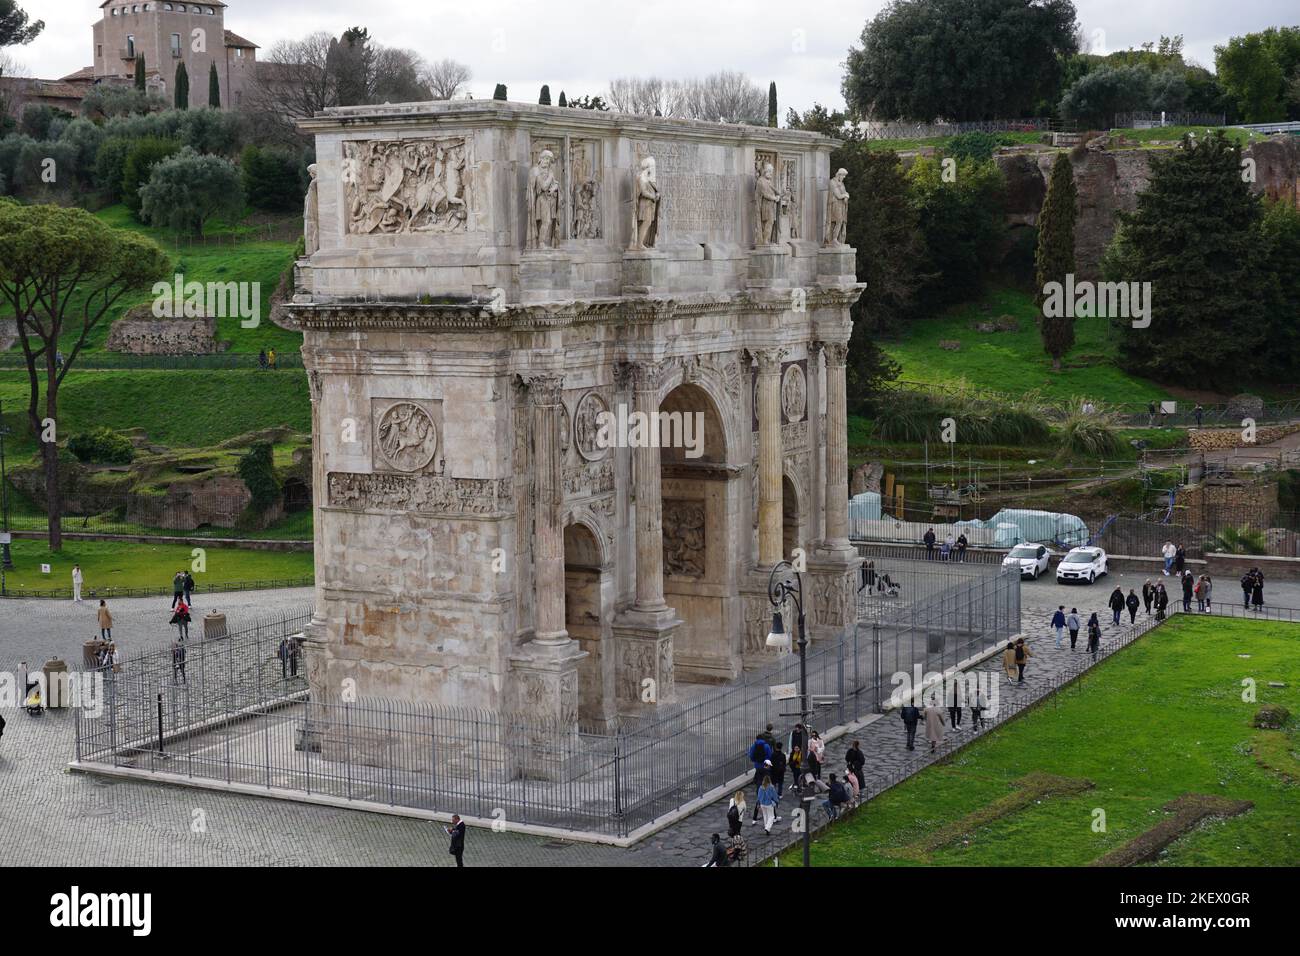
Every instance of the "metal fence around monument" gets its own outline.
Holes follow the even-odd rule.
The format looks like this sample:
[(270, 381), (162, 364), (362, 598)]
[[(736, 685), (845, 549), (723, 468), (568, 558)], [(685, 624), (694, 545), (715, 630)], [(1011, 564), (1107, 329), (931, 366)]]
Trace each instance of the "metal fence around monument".
[[(468, 817), (624, 836), (721, 788), (750, 769), (746, 752), (756, 732), (773, 723), (782, 739), (797, 720), (798, 701), (773, 695), (773, 686), (798, 684), (799, 655), (785, 654), (725, 686), (678, 685), (675, 702), (661, 704), (654, 716), (552, 725), (499, 712), (439, 707), (388, 699), (310, 700), (302, 670), (286, 679), (279, 658), (280, 642), (306, 624), (306, 613), (234, 632), (231, 637), (188, 644), (184, 681), (176, 671), (170, 645), (142, 653), (111, 674), (106, 706), (98, 717), (77, 714), (76, 747), (82, 765), (110, 765), (181, 780), (253, 787), (287, 797), (321, 795), (350, 804), (458, 813)], [(893, 690), (892, 674), (942, 671), (1002, 643), (1020, 628), (1020, 579), (984, 565), (985, 573), (961, 578), (917, 570), (917, 599), (874, 609), (843, 639), (811, 642), (805, 662), (813, 728), (840, 726), (876, 711)]]

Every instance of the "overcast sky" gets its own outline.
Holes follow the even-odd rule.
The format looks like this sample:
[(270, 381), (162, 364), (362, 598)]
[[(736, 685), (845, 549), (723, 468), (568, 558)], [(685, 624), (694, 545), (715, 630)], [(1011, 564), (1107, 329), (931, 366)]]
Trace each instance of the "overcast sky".
[[(570, 97), (604, 92), (612, 78), (631, 74), (683, 78), (723, 69), (742, 70), (761, 84), (777, 81), (782, 118), (790, 105), (803, 111), (815, 101), (841, 107), (840, 81), (846, 48), (856, 44), (865, 23), (885, 5), (885, 0), (822, 0), (800, 4), (774, 0), (551, 0), (544, 2), (401, 0), (229, 0), (224, 25), (262, 47), (320, 29), (336, 34), (353, 25), (364, 25), (381, 44), (413, 49), (429, 60), (450, 56), (472, 67), (474, 96), (490, 97), (497, 81), (508, 84), (510, 98), (535, 103), (542, 83), (550, 84), (553, 99), (564, 89)], [(1184, 34), (1186, 55), (1212, 69), (1213, 47), (1233, 36), (1275, 25), (1300, 25), (1297, 0), (1075, 0), (1082, 28), (1109, 52), (1157, 39), (1160, 34)], [(32, 18), (46, 21), (45, 32), (29, 46), (5, 50), (32, 76), (58, 78), (92, 63), (91, 24), (100, 19), (99, 0), (18, 0)]]

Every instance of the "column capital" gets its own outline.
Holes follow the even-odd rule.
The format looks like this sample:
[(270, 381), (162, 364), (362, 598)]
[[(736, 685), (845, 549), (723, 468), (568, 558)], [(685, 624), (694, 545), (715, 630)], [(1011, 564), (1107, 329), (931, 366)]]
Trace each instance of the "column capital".
[(781, 363), (785, 355), (785, 350), (777, 348), (750, 350), (750, 354), (758, 365), (759, 375), (779, 373)]
[(824, 347), (828, 366), (844, 367), (846, 363), (849, 348), (848, 343), (834, 342), (819, 343)]
[(658, 391), (664, 379), (671, 370), (671, 363), (668, 359), (661, 361), (641, 361), (622, 363), (620, 367), (627, 382), (634, 391)]
[(556, 405), (560, 404), (564, 383), (563, 375), (549, 372), (540, 372), (520, 376), (528, 390), (530, 404), (541, 406)]

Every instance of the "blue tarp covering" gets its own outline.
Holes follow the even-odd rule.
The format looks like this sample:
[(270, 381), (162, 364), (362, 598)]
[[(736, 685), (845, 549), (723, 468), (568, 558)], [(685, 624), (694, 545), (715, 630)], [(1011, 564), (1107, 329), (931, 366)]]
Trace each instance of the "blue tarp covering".
[(995, 541), (998, 546), (1012, 546), (1023, 541), (1057, 544), (1064, 547), (1075, 547), (1085, 545), (1089, 539), (1088, 529), (1084, 522), (1075, 515), (1021, 509), (1004, 509), (986, 521), (974, 520), (957, 522), (956, 524), (995, 529)]
[(849, 504), (849, 514), (850, 520), (879, 520), (882, 516), (880, 493), (867, 492), (851, 497)]

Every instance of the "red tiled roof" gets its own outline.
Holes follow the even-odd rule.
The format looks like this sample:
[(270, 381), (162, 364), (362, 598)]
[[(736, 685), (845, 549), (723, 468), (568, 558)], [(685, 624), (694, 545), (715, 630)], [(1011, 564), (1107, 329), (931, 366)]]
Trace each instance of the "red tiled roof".
[(257, 45), (227, 29), (224, 32), (224, 45), (227, 47), (233, 47), (257, 49)]

